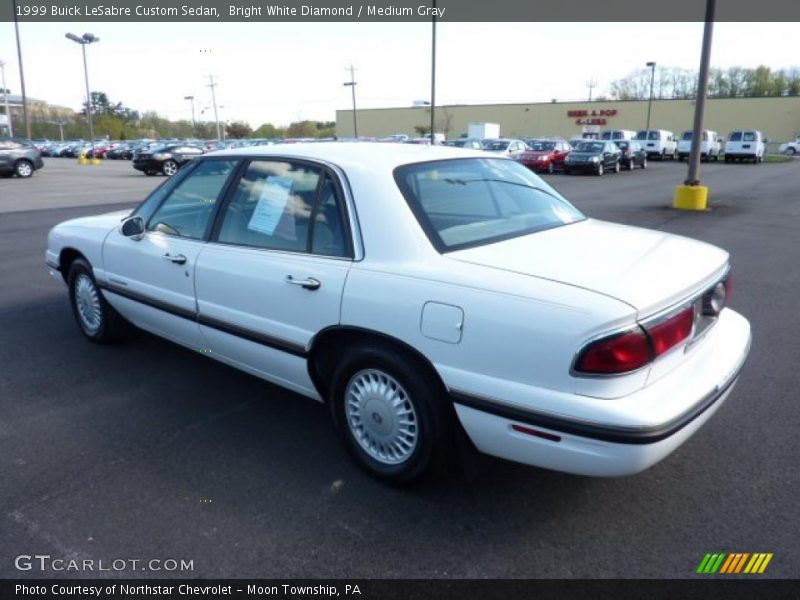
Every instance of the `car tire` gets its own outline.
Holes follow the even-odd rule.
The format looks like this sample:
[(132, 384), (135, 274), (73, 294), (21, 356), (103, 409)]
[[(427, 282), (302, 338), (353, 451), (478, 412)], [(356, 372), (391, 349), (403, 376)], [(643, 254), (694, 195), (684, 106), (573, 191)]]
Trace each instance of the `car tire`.
[(94, 342), (103, 344), (119, 340), (124, 335), (126, 323), (122, 316), (105, 300), (94, 277), (91, 266), (86, 260), (79, 258), (71, 262), (67, 280), (71, 307), (78, 326), (85, 337)]
[(789, 147), (786, 152), (788, 155), (793, 156), (796, 154), (796, 149), (793, 147)]
[(620, 173), (621, 169), (620, 159), (615, 162), (614, 168), (614, 172), (616, 173)]
[(548, 171), (547, 169), (548, 174), (554, 174), (555, 170), (554, 164), (551, 161), (548, 166)]
[(15, 163), (14, 168), (14, 172), (18, 177), (23, 178), (28, 178), (32, 176), (35, 170), (33, 164), (29, 161), (24, 159), (20, 159)]
[(174, 175), (178, 170), (178, 165), (176, 161), (172, 160), (166, 160), (162, 166), (162, 172), (165, 176), (170, 177)]
[(377, 343), (355, 347), (345, 354), (332, 376), (329, 400), (334, 423), (346, 447), (359, 465), (374, 477), (395, 484), (405, 484), (436, 473), (443, 469), (453, 448), (453, 425), (455, 417), (443, 386), (429, 368), (400, 351)]
[(647, 167), (647, 159), (645, 156), (642, 161), (642, 166), (641, 164), (642, 169), (646, 169)]
[(602, 176), (604, 173), (604, 167), (602, 163), (603, 162), (599, 163), (597, 168), (596, 171), (596, 175), (598, 176)]

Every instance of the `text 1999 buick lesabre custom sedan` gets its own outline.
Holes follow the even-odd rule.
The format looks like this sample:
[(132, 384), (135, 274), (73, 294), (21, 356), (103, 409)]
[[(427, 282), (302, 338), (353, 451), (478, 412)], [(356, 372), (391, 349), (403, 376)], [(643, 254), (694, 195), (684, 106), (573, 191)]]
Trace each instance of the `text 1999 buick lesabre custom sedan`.
[(320, 143), (218, 152), (198, 158), (155, 191), (133, 211), (72, 220), (58, 225), (49, 234), (46, 258), (54, 276), (67, 284), (74, 314), (84, 335), (96, 342), (112, 341), (128, 323), (329, 405), (335, 423), (356, 460), (371, 473), (391, 481), (409, 481), (444, 465), (457, 437), (465, 434), (482, 453), (579, 475), (614, 476), (641, 472), (674, 451), (707, 421), (731, 391), (750, 349), (749, 321), (726, 306), (731, 283), (728, 253), (710, 245), (677, 236), (588, 219), (551, 187), (516, 161), (473, 150), (363, 143)]

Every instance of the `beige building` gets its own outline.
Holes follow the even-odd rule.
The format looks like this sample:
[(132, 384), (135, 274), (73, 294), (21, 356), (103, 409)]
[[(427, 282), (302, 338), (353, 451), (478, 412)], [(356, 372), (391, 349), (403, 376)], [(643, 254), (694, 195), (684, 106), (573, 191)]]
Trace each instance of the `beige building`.
[[(436, 106), (436, 131), (445, 133), (449, 139), (466, 133), (470, 122), (487, 122), (499, 124), (501, 136), (508, 137), (560, 136), (568, 139), (583, 132), (610, 129), (640, 130), (646, 127), (648, 101), (597, 101), (589, 102)], [(725, 138), (733, 129), (752, 128), (761, 130), (770, 141), (778, 142), (793, 139), (800, 131), (800, 97), (774, 97), (770, 98), (739, 98), (709, 99), (706, 106), (704, 128), (716, 131)], [(413, 107), (357, 110), (359, 135), (380, 137), (398, 133), (416, 136), (415, 126), (430, 126), (430, 107)], [(651, 128), (670, 130), (677, 135), (692, 128), (695, 102), (691, 100), (677, 99), (673, 100), (652, 100)], [(338, 110), (336, 114), (336, 132), (341, 137), (353, 136), (352, 110)]]

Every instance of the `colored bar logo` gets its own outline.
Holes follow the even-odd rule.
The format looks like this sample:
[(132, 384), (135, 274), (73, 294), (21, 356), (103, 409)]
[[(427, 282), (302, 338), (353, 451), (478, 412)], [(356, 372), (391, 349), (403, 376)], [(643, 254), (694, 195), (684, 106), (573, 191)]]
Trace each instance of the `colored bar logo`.
[(773, 553), (707, 553), (697, 568), (696, 573), (701, 574), (762, 574), (773, 557)]

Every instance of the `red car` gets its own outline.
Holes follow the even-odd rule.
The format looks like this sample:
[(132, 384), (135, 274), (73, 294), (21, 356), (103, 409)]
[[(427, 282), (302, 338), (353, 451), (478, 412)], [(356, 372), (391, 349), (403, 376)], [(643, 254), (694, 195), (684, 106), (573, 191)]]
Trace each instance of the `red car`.
[(563, 171), (565, 157), (571, 152), (572, 148), (566, 141), (558, 140), (537, 140), (533, 139), (526, 142), (530, 149), (514, 155), (515, 159), (525, 166), (534, 171), (552, 173), (556, 171)]

